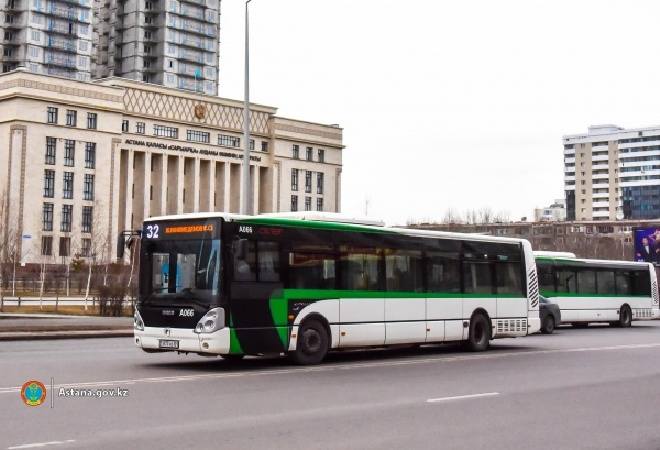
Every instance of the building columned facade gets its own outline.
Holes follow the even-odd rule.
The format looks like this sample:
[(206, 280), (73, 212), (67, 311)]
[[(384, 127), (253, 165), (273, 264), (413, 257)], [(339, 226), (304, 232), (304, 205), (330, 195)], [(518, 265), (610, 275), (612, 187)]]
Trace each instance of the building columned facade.
[(626, 129), (613, 125), (590, 126), (586, 134), (567, 135), (563, 137), (564, 157), (564, 176), (566, 203), (566, 215), (568, 220), (614, 220), (629, 219), (644, 220), (660, 218), (660, 127)]
[[(121, 231), (140, 229), (143, 219), (154, 216), (210, 211), (239, 212), (241, 189), (243, 107), (241, 102), (119, 78), (111, 78), (89, 82), (37, 75), (20, 70), (0, 75), (0, 197), (7, 207), (0, 228), (20, 241), (21, 262), (65, 262), (72, 256), (114, 258), (116, 238)], [(342, 129), (335, 125), (327, 125), (277, 117), (275, 108), (254, 104), (251, 108), (251, 213), (304, 210), (340, 212), (342, 155)]]

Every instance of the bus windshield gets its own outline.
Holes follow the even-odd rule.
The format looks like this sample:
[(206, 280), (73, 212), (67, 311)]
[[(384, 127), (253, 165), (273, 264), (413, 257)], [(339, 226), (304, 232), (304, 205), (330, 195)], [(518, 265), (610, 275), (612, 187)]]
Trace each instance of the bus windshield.
[(148, 302), (189, 301), (195, 303), (210, 304), (219, 295), (220, 261), (220, 240), (214, 239), (200, 239), (198, 240), (175, 240), (148, 241), (144, 243), (144, 255), (141, 291), (143, 301)]

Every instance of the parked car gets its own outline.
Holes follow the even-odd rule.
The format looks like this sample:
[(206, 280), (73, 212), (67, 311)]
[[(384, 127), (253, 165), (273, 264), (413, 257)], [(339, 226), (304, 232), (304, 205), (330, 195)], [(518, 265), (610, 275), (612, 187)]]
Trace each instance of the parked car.
[(541, 330), (542, 334), (552, 334), (556, 326), (561, 323), (561, 314), (559, 306), (549, 301), (546, 297), (540, 296), (540, 308)]

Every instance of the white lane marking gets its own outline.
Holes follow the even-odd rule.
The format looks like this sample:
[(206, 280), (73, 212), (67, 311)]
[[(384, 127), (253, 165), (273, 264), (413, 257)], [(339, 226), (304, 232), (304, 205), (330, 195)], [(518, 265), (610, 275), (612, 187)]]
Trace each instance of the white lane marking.
[(486, 397), (490, 397), (499, 395), (499, 392), (491, 392), (489, 393), (472, 394), (468, 395), (456, 396), (437, 398), (427, 399), (426, 402), (429, 403), (435, 403), (448, 401), (468, 399)]
[[(242, 371), (237, 372), (172, 376), (154, 377), (132, 379), (100, 381), (60, 384), (55, 385), (54, 389), (74, 387), (97, 387), (112, 386), (141, 383), (159, 383), (192, 381), (208, 379), (220, 379), (242, 377), (249, 377), (298, 373), (321, 372), (377, 367), (388, 367), (419, 364), (456, 362), (489, 359), (498, 359), (513, 356), (520, 356), (565, 353), (609, 351), (654, 348), (660, 347), (660, 343), (650, 343), (646, 344), (627, 344), (612, 346), (543, 350), (496, 352), (492, 352), (481, 354), (471, 354), (452, 356), (403, 359), (405, 360), (336, 364), (329, 364), (321, 366), (302, 368)], [(0, 388), (0, 394), (8, 394), (20, 392), (22, 386)]]
[(7, 450), (29, 449), (30, 448), (41, 448), (50, 445), (60, 445), (75, 442), (75, 440), (69, 439), (71, 440), (59, 441), (52, 441), (48, 442), (36, 443), (24, 444), (16, 446), (8, 447)]

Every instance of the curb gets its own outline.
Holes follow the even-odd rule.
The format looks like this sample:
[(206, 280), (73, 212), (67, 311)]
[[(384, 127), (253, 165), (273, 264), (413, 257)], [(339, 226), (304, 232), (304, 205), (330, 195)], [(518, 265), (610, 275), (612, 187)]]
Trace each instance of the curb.
[(70, 331), (56, 331), (34, 332), (30, 331), (22, 332), (0, 332), (0, 341), (14, 341), (37, 340), (72, 339), (106, 338), (129, 337), (133, 337), (134, 333), (133, 329), (121, 329), (119, 330), (92, 330)]

